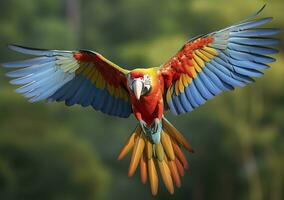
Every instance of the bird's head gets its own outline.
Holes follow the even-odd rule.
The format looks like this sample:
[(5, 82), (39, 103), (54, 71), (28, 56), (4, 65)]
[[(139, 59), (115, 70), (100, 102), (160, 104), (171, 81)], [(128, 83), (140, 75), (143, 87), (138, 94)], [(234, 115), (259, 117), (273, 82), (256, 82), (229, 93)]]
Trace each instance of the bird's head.
[(128, 87), (130, 88), (130, 89), (135, 95), (138, 100), (140, 99), (140, 97), (146, 94), (150, 91), (151, 87), (151, 80), (150, 75), (146, 74), (142, 72), (135, 71), (131, 71), (127, 76)]

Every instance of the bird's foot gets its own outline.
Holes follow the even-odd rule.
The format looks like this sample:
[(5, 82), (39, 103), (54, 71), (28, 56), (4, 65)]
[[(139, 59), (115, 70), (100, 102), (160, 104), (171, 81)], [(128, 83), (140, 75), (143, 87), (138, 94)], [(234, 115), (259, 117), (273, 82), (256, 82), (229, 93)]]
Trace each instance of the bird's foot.
[(145, 130), (147, 127), (147, 123), (143, 120), (139, 120), (140, 125), (144, 133), (146, 133), (146, 130)]
[(161, 120), (159, 118), (155, 118), (153, 122), (152, 127), (154, 131), (152, 131), (156, 133), (158, 131), (159, 125)]

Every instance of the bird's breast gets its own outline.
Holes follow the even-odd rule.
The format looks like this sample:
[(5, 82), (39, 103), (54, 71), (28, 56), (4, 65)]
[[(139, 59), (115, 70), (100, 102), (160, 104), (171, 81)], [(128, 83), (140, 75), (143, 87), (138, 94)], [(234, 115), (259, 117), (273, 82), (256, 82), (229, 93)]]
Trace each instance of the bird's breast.
[(142, 96), (138, 101), (134, 95), (132, 95), (132, 103), (135, 108), (138, 108), (139, 111), (145, 110), (148, 113), (152, 113), (154, 110), (157, 104), (159, 97), (159, 95), (158, 94), (154, 92), (150, 92), (149, 94)]
[(142, 96), (138, 101), (134, 95), (131, 95), (131, 99), (133, 107), (140, 112), (144, 121), (149, 122), (153, 121), (155, 112), (155, 110), (160, 99), (161, 97), (162, 99), (161, 91), (158, 89), (152, 89), (149, 93), (149, 94)]

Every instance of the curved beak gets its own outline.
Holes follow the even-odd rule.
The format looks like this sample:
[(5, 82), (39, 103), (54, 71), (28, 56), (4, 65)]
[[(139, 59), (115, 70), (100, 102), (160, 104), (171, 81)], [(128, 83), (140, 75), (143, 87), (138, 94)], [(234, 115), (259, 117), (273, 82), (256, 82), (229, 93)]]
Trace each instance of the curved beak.
[(133, 91), (135, 95), (138, 100), (140, 99), (141, 93), (143, 88), (143, 84), (141, 80), (137, 79), (138, 80), (134, 80), (132, 84)]

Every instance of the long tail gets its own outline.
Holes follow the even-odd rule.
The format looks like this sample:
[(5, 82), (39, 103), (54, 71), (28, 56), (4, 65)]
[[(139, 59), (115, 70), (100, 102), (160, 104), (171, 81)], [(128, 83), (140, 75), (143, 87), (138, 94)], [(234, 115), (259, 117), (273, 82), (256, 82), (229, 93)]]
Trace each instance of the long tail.
[(148, 178), (150, 183), (152, 195), (156, 195), (158, 191), (158, 176), (156, 168), (158, 166), (163, 181), (168, 191), (172, 194), (174, 193), (174, 184), (179, 188), (181, 184), (180, 176), (184, 176), (185, 170), (189, 169), (189, 165), (185, 156), (181, 149), (183, 147), (190, 152), (194, 152), (191, 146), (185, 138), (170, 122), (163, 118), (162, 121), (162, 126), (161, 139), (159, 143), (155, 144), (150, 141), (145, 135), (141, 129), (140, 125), (138, 125), (130, 137), (118, 156), (118, 160), (122, 159), (133, 149), (130, 163), (128, 173), (128, 177), (132, 177), (140, 163), (140, 174), (142, 183), (146, 184)]

